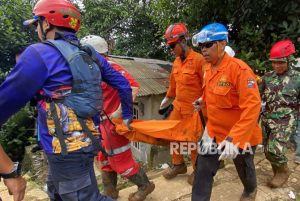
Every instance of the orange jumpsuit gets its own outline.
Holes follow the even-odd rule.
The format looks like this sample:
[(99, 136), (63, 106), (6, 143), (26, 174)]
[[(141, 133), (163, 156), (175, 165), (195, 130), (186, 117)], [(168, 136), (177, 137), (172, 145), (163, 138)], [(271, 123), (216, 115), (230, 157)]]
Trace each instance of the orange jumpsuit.
[(248, 145), (254, 146), (262, 142), (262, 133), (260, 128), (258, 125), (258, 119), (260, 111), (261, 103), (260, 97), (256, 81), (256, 77), (248, 65), (239, 59), (231, 57), (226, 54), (216, 70), (212, 69), (211, 64), (206, 64), (205, 71), (203, 89), (203, 98), (206, 103), (208, 119), (207, 126), (210, 137), (215, 137), (218, 144), (227, 137), (231, 137), (234, 144), (239, 143), (239, 147), (243, 149)]
[[(170, 78), (170, 82), (168, 91), (166, 97), (175, 97), (173, 104), (174, 108), (169, 117), (169, 120), (181, 120), (192, 117), (194, 110), (192, 103), (197, 99), (202, 96), (202, 90), (203, 72), (202, 67), (204, 63), (204, 59), (202, 55), (191, 49), (186, 58), (182, 63), (180, 57), (177, 57), (174, 62)], [(183, 156), (176, 154), (172, 154), (172, 164), (177, 165), (184, 163)], [(191, 158), (193, 166), (195, 165), (197, 150), (191, 152)]]

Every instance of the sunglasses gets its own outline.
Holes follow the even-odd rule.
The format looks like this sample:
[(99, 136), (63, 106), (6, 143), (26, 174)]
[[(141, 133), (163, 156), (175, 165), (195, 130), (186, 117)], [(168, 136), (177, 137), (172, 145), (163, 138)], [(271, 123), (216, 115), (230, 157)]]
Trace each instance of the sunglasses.
[(216, 41), (212, 41), (212, 42), (203, 43), (199, 43), (200, 50), (201, 48), (202, 50), (205, 46), (205, 48), (210, 48), (214, 45)]
[(174, 50), (177, 44), (177, 42), (173, 43), (168, 44), (168, 47), (173, 50), (173, 48)]

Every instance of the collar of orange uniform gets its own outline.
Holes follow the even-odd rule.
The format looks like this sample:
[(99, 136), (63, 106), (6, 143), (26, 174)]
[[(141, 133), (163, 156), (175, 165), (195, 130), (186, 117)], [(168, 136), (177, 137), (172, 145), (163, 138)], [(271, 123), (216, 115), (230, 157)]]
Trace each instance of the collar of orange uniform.
[(195, 55), (194, 57), (195, 53), (194, 51), (191, 47), (190, 50), (190, 51), (187, 56), (185, 60), (189, 60), (194, 59)]
[[(215, 70), (220, 71), (224, 71), (226, 68), (229, 61), (231, 57), (225, 52), (225, 53), (222, 60), (219, 64), (217, 69)], [(206, 63), (205, 66), (205, 71), (207, 71), (211, 70), (212, 66), (210, 63)]]
[[(190, 50), (187, 56), (183, 62), (181, 63), (185, 63), (189, 60), (190, 60), (194, 59), (195, 55), (194, 57), (195, 53), (195, 52), (191, 47)], [(175, 58), (177, 59), (175, 60), (180, 60), (181, 61), (180, 57), (179, 56)]]

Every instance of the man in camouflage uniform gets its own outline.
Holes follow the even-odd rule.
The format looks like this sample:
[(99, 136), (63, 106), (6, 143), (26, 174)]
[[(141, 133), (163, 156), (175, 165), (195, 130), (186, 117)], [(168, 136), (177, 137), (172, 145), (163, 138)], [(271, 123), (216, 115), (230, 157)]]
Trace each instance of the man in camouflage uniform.
[(270, 59), (272, 62), (272, 66), (274, 71), (267, 73), (263, 76), (260, 88), (262, 100), (265, 104), (262, 118), (262, 122), (264, 133), (264, 144), (266, 157), (271, 163), (274, 175), (274, 176), (268, 183), (269, 186), (273, 188), (281, 187), (288, 179), (290, 171), (287, 165), (288, 160), (285, 155), (287, 148), (287, 144), (290, 140), (291, 135), (296, 131), (297, 123), (300, 92), (300, 73), (291, 68), (294, 58), (292, 55), (295, 51), (294, 44), (289, 40), (283, 40), (274, 44), (270, 52)]
[(294, 133), (293, 140), (295, 142), (296, 148), (294, 160), (295, 163), (300, 165), (300, 107), (298, 106), (299, 107), (298, 112), (298, 124), (296, 132)]
[[(295, 143), (296, 147), (294, 161), (296, 164), (300, 164), (300, 106), (297, 107), (299, 107), (298, 110), (298, 126), (296, 131), (293, 136), (293, 142)], [(294, 66), (293, 64), (293, 69), (294, 69), (300, 73), (300, 58), (297, 58), (295, 61)], [(299, 101), (298, 106), (300, 103)]]

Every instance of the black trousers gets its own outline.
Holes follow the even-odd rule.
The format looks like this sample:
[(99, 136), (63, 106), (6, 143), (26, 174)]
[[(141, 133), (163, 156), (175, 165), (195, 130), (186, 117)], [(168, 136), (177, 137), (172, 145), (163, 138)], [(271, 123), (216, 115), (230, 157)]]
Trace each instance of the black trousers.
[(49, 167), (47, 184), (48, 190), (48, 195), (51, 201), (115, 201), (109, 197), (100, 194), (98, 187), (97, 182), (94, 171), (93, 164), (95, 152), (89, 150), (90, 146), (74, 152), (69, 153), (64, 156), (60, 154), (47, 154), (47, 156)]
[[(192, 189), (192, 201), (208, 201), (210, 200), (213, 184), (214, 179), (213, 179), (217, 172), (221, 161), (218, 160), (220, 153), (215, 154), (208, 154), (204, 155), (198, 154), (196, 162), (195, 178), (194, 183)], [(243, 153), (240, 149), (240, 154), (233, 160), (240, 179), (244, 187), (244, 194), (249, 194), (253, 192), (256, 188), (257, 184), (256, 179), (256, 174), (254, 162), (253, 160), (256, 147), (251, 147), (251, 152)]]

